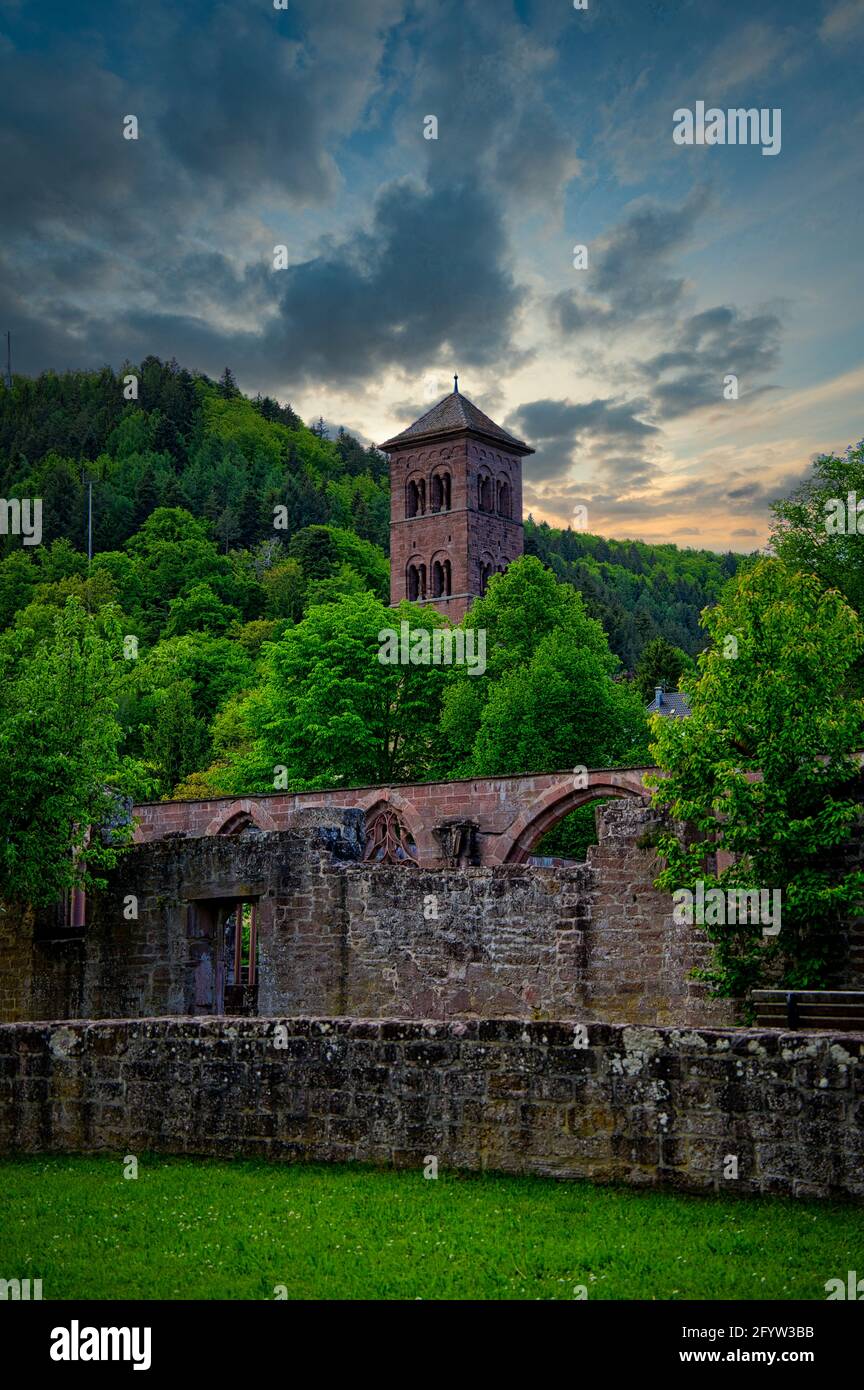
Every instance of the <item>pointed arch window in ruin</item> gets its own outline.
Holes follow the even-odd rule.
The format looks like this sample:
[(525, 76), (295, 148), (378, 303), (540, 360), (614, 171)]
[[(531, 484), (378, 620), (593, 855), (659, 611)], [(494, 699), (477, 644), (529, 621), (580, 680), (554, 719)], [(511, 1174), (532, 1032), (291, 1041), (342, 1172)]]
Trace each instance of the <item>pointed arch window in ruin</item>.
[(365, 861), (383, 864), (418, 866), (416, 843), (393, 807), (384, 806), (366, 818), (366, 844), (363, 857)]
[(219, 836), (238, 835), (249, 829), (257, 829), (253, 818), (248, 811), (241, 810), (229, 817), (220, 828), (218, 832)]

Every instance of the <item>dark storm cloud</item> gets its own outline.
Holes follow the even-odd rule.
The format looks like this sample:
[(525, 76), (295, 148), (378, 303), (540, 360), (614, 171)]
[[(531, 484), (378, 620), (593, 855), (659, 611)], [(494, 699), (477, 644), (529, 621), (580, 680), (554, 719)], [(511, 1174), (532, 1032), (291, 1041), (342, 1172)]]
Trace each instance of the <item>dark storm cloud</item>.
[[(265, 390), (293, 379), (355, 381), (391, 365), (421, 368), (447, 347), (464, 363), (487, 364), (505, 349), (520, 295), (507, 268), (506, 243), (500, 219), (490, 198), (475, 188), (461, 187), (431, 192), (401, 180), (385, 189), (377, 202), (371, 227), (311, 260), (280, 271), (256, 267), (238, 276), (222, 256), (202, 256), (200, 264), (189, 266), (184, 259), (175, 270), (187, 304), (200, 297), (250, 305), (270, 298), (271, 309), (259, 332), (216, 328), (203, 314), (135, 308), (108, 326), (77, 313), (74, 326), (81, 358), (104, 360), (134, 359), (148, 352), (172, 356), (213, 374), (233, 362)], [(49, 339), (57, 347), (56, 326)]]
[(776, 388), (764, 385), (764, 378), (779, 360), (781, 323), (775, 314), (747, 315), (730, 306), (718, 306), (684, 320), (674, 336), (672, 348), (651, 358), (639, 368), (662, 418), (675, 418), (707, 406), (722, 405), (734, 406), (735, 401), (725, 401), (723, 396), (724, 378), (731, 373), (738, 378), (739, 400), (750, 399)]
[(678, 316), (687, 281), (670, 273), (670, 257), (685, 247), (710, 199), (707, 190), (700, 186), (680, 206), (667, 209), (646, 199), (633, 206), (621, 223), (589, 250), (589, 269), (582, 274), (590, 292), (563, 291), (549, 300), (548, 309), (552, 321), (565, 337), (627, 328), (645, 316), (656, 322), (670, 348), (645, 360), (629, 362), (628, 373), (648, 394), (656, 419), (674, 419), (711, 406), (735, 405), (723, 397), (726, 376), (738, 377), (738, 400), (750, 401), (775, 388), (765, 382), (780, 357), (781, 320), (773, 313), (747, 314), (725, 304), (682, 319)]
[[(0, 190), (4, 195), (4, 223), (27, 226), (46, 220), (90, 232), (147, 217), (151, 232), (157, 215), (189, 200), (196, 214), (251, 194), (269, 193), (303, 202), (320, 202), (332, 194), (339, 179), (329, 146), (352, 130), (373, 90), (387, 25), (402, 16), (403, 0), (365, 0), (362, 6), (331, 0), (325, 5), (293, 0), (291, 18), (268, 5), (148, 4), (131, 26), (117, 33), (123, 56), (111, 65), (94, 33), (62, 36), (43, 31), (41, 47), (29, 36), (20, 49), (0, 46)], [(131, 113), (139, 120), (139, 140), (122, 139), (122, 120)]]
[[(131, 263), (86, 247), (79, 253), (66, 248), (53, 258), (22, 263), (0, 255), (0, 324), (12, 328), (16, 370), (34, 374), (49, 366), (58, 370), (120, 364), (126, 360), (138, 360), (150, 353), (165, 357), (175, 356), (186, 365), (217, 374), (228, 362), (236, 365), (248, 340), (259, 343), (258, 335), (235, 333), (214, 327), (205, 315), (225, 308), (253, 310), (265, 304), (272, 291), (268, 270), (257, 265), (239, 273), (224, 256), (206, 252), (182, 257), (172, 266)], [(134, 300), (148, 299), (155, 304), (184, 304), (188, 311), (126, 306), (122, 311), (108, 312), (91, 301), (91, 295), (124, 295), (134, 285)]]
[(685, 279), (669, 274), (669, 258), (687, 244), (699, 217), (709, 203), (707, 188), (699, 187), (679, 207), (665, 207), (652, 200), (641, 200), (632, 206), (622, 222), (588, 249), (588, 269), (578, 273), (586, 291), (564, 291), (552, 297), (549, 307), (552, 320), (565, 335), (574, 335), (589, 329), (627, 326), (639, 317), (672, 311), (684, 293)]
[(541, 443), (568, 440), (575, 446), (583, 435), (587, 435), (599, 441), (640, 440), (657, 433), (656, 427), (636, 417), (647, 410), (649, 403), (644, 398), (625, 402), (599, 398), (583, 404), (547, 399), (531, 402), (520, 407), (510, 418), (508, 428), (518, 427), (525, 438)]
[(497, 184), (509, 194), (516, 189), (523, 198), (555, 198), (576, 167), (573, 137), (563, 131), (547, 108), (534, 104), (531, 109), (522, 111), (509, 126), (505, 123), (503, 135), (497, 145), (493, 136), (491, 143), (495, 152), (491, 172)]
[(82, 233), (121, 232), (134, 220), (141, 193), (141, 162), (135, 143), (122, 139), (122, 119), (128, 110), (123, 84), (114, 74), (98, 69), (89, 54), (72, 49), (59, 58), (0, 49), (0, 198), (5, 236), (40, 230), (58, 233), (78, 225)]
[[(183, 41), (184, 18), (162, 13), (167, 30), (158, 35), (157, 52), (160, 65), (158, 132), (173, 158), (192, 175), (211, 179), (228, 202), (244, 197), (250, 190), (275, 189), (304, 201), (319, 202), (333, 193), (336, 183), (336, 168), (326, 146), (332, 127), (324, 69), (304, 62), (303, 46), (280, 36), (278, 14), (271, 9), (217, 5), (210, 17), (201, 24), (192, 43)], [(329, 87), (329, 100), (339, 106), (341, 93)], [(173, 31), (178, 42), (166, 44)]]
[(554, 325), (566, 336), (574, 335), (590, 329), (599, 329), (615, 326), (621, 321), (613, 310), (597, 301), (590, 300), (587, 296), (569, 290), (562, 291), (551, 297), (548, 307), (550, 317)]
[(555, 64), (554, 32), (571, 24), (565, 8), (546, 15), (547, 24), (538, 24), (536, 15), (523, 25), (508, 4), (466, 4), (464, 0), (440, 0), (424, 7), (422, 36), (410, 82), (410, 101), (405, 103), (404, 117), (413, 127), (417, 112), (436, 114), (439, 122), (439, 139), (421, 143), (429, 183), (438, 186), (469, 175), (495, 192), (497, 198), (515, 208), (519, 200), (533, 200), (532, 209), (545, 212), (558, 201), (564, 184), (578, 169), (576, 137), (572, 124), (560, 118), (566, 92)]
[(491, 198), (476, 187), (464, 185), (429, 191), (404, 180), (387, 186), (377, 201), (372, 227), (314, 259), (283, 272), (285, 283), (278, 319), (268, 332), (268, 350), (278, 354), (280, 366), (312, 376), (352, 379), (368, 375), (377, 367), (400, 364), (413, 369), (432, 361), (445, 346), (450, 346), (462, 362), (491, 363), (507, 346), (512, 317), (522, 298), (508, 269), (506, 240), (500, 215)]
[(599, 292), (614, 299), (632, 312), (640, 313), (667, 307), (678, 300), (683, 288), (684, 280), (666, 277), (663, 272), (664, 260), (688, 242), (698, 218), (707, 206), (708, 194), (706, 188), (699, 188), (678, 208), (668, 208), (649, 200), (634, 206), (626, 220), (602, 241), (593, 282)]
[[(529, 117), (511, 98), (510, 118), (476, 164), (462, 148), (458, 168), (440, 160), (429, 183), (392, 179), (346, 235), (320, 239), (317, 253), (283, 271), (272, 271), (268, 250), (240, 240), (269, 197), (277, 214), (287, 195), (298, 204), (324, 199), (338, 186), (331, 151), (336, 136), (356, 128), (373, 90), (387, 26), (403, 16), (402, 0), (372, 0), (363, 6), (299, 0), (285, 29), (277, 12), (220, 5), (188, 11), (160, 7), (141, 15), (124, 78), (109, 70), (99, 45), (42, 52), (31, 60), (9, 51), (0, 77), (4, 204), (15, 209), (3, 251), (0, 309), (16, 333), (18, 366), (29, 371), (167, 353), (210, 373), (231, 362), (243, 382), (273, 389), (302, 380), (356, 382), (390, 366), (428, 367), (442, 351), (464, 364), (490, 364), (506, 350), (521, 293), (512, 276), (503, 216), (489, 161), (520, 166), (532, 140), (545, 139), (547, 169), (566, 160), (566, 143), (540, 107)], [(496, 52), (489, 50), (485, 81), (493, 108), (508, 92), (492, 79)], [(139, 141), (121, 138), (125, 114), (139, 116)], [(471, 94), (457, 82), (464, 118), (471, 118)], [(424, 49), (424, 79), (435, 78)], [(438, 27), (443, 62), (448, 33)]]
[(620, 457), (612, 456), (601, 459), (600, 470), (605, 480), (620, 489), (637, 490), (647, 486), (653, 481), (656, 475), (656, 470), (653, 464), (644, 458), (631, 456)]
[(589, 450), (592, 458), (606, 471), (611, 482), (637, 488), (651, 470), (651, 464), (642, 458), (620, 455), (621, 448), (641, 448), (651, 444), (658, 432), (655, 426), (637, 418), (648, 410), (648, 401), (642, 398), (627, 401), (599, 398), (583, 404), (547, 399), (526, 403), (509, 417), (505, 425), (534, 446), (537, 454), (526, 461), (525, 469), (533, 484), (542, 486), (544, 482), (560, 479), (577, 461), (580, 451)]

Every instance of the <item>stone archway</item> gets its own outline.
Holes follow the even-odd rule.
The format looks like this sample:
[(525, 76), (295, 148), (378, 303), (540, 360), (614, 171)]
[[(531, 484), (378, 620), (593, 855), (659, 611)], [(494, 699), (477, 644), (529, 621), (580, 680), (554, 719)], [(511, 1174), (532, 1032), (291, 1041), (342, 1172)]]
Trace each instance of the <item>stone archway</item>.
[(262, 831), (271, 831), (277, 829), (276, 824), (266, 807), (259, 798), (243, 798), (222, 807), (209, 823), (204, 831), (205, 835), (227, 835), (239, 833), (245, 828), (252, 826)]
[(638, 798), (647, 804), (651, 793), (643, 785), (644, 772), (640, 769), (618, 771), (597, 771), (587, 774), (587, 785), (582, 785), (583, 779), (572, 776), (562, 779), (560, 783), (547, 788), (519, 815), (502, 835), (487, 861), (491, 864), (517, 864), (526, 862), (542, 836), (574, 809), (593, 800), (612, 798)]

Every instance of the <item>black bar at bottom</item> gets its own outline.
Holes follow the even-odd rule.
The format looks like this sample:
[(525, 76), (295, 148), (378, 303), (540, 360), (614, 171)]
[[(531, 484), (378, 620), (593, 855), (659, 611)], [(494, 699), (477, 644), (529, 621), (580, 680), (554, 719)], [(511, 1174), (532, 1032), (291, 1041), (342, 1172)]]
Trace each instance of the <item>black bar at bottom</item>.
[[(77, 1374), (92, 1380), (102, 1370), (143, 1381), (146, 1376), (214, 1377), (222, 1385), (232, 1373), (285, 1375), (293, 1380), (301, 1366), (306, 1380), (316, 1360), (329, 1379), (343, 1366), (349, 1373), (394, 1367), (393, 1346), (409, 1333), (414, 1351), (422, 1353), (411, 1379), (458, 1373), (460, 1380), (475, 1358), (486, 1379), (498, 1360), (512, 1376), (512, 1356), (522, 1350), (542, 1376), (562, 1354), (589, 1377), (603, 1367), (605, 1376), (682, 1369), (685, 1377), (699, 1376), (705, 1366), (754, 1367), (769, 1373), (793, 1365), (824, 1376), (857, 1363), (862, 1333), (861, 1309), (839, 1305), (852, 1301), (617, 1302), (588, 1299), (541, 1312), (533, 1302), (515, 1314), (512, 1308), (474, 1302), (457, 1351), (442, 1342), (442, 1333), (466, 1316), (463, 1303), (438, 1304), (433, 1315), (421, 1299), (405, 1305), (395, 1315), (391, 1303), (347, 1302), (297, 1306), (290, 1301), (232, 1303), (179, 1301), (1, 1303), (0, 1320), (7, 1351), (14, 1347), (17, 1376), (32, 1370), (60, 1383)], [(553, 1360), (524, 1338), (543, 1328), (564, 1337)], [(51, 1349), (70, 1357), (54, 1360)], [(99, 1350), (100, 1360), (89, 1359), (91, 1350)]]

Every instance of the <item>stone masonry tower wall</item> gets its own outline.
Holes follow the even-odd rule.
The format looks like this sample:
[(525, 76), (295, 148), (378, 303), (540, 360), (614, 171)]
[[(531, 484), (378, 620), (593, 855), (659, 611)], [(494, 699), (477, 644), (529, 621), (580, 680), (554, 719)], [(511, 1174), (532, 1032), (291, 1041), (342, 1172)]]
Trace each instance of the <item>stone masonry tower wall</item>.
[(454, 622), (461, 621), (473, 599), (483, 593), (490, 578), (523, 553), (521, 458), (534, 451), (495, 424), (457, 390), (414, 424), (381, 446), (391, 458), (391, 605), (406, 599), (432, 605)]

